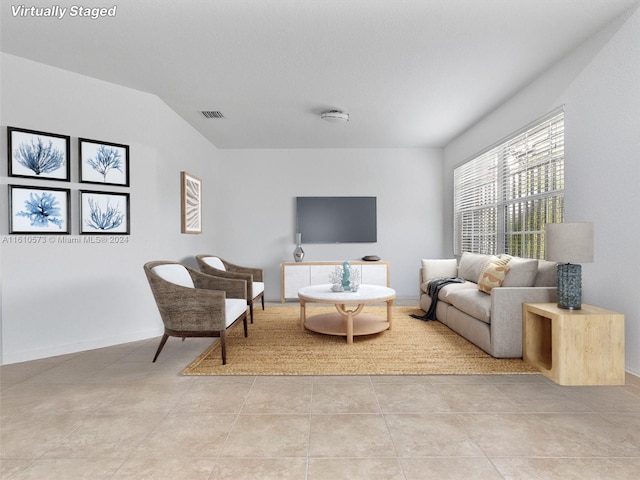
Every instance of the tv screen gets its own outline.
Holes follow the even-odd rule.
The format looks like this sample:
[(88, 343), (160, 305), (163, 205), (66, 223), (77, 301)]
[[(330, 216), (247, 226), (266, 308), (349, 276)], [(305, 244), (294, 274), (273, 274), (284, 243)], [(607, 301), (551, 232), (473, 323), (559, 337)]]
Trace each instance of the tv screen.
[(376, 197), (296, 197), (296, 218), (297, 232), (301, 234), (302, 243), (372, 243), (377, 242), (377, 224)]

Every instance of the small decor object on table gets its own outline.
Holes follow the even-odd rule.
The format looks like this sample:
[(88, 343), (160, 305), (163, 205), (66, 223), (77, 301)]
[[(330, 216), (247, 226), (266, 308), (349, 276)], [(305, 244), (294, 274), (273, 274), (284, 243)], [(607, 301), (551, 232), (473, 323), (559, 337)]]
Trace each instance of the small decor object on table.
[(342, 287), (344, 291), (350, 291), (351, 289), (350, 274), (350, 266), (348, 261), (344, 261), (346, 262), (343, 262), (343, 270), (341, 282)]
[(294, 259), (297, 262), (302, 262), (302, 261), (304, 257), (304, 251), (301, 246), (301, 233), (296, 233), (296, 247), (293, 253)]
[(331, 290), (335, 292), (357, 292), (359, 287), (360, 279), (360, 273), (359, 269), (352, 269), (348, 261), (344, 261), (342, 266), (336, 266), (333, 273), (330, 274)]

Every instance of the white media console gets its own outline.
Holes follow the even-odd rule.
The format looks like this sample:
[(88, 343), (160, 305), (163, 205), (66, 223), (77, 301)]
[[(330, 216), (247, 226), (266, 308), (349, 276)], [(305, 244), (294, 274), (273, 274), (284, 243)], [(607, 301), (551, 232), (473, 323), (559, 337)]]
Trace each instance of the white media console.
[[(330, 283), (329, 279), (331, 274), (337, 265), (342, 265), (343, 261), (311, 261), (307, 262), (281, 262), (281, 280), (282, 302), (284, 303), (286, 299), (298, 299), (298, 289), (306, 286)], [(372, 262), (364, 261), (349, 261), (350, 267), (360, 269), (360, 275), (361, 283), (388, 287), (390, 278), (389, 273), (389, 262), (383, 261), (376, 261)]]

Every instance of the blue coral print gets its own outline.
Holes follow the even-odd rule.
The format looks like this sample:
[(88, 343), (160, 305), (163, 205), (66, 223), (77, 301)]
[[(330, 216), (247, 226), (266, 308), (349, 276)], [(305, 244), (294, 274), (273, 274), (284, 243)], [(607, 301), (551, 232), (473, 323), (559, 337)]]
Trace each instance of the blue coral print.
[(64, 153), (55, 147), (50, 139), (47, 145), (39, 136), (36, 140), (32, 140), (30, 143), (24, 142), (20, 144), (14, 153), (14, 157), (19, 164), (32, 171), (37, 175), (51, 173), (61, 168), (65, 165)]
[(28, 218), (29, 222), (32, 227), (49, 227), (51, 223), (61, 229), (63, 226), (62, 212), (58, 201), (53, 194), (45, 192), (39, 194), (32, 192), (27, 200), (24, 201), (25, 208), (21, 211), (17, 212), (15, 216)]
[(101, 145), (97, 150), (95, 157), (87, 159), (87, 164), (89, 165), (102, 176), (103, 182), (107, 182), (107, 176), (110, 170), (117, 170), (122, 172), (121, 156), (117, 149), (108, 147)]
[(113, 230), (120, 226), (123, 222), (125, 218), (124, 214), (117, 206), (115, 207), (110, 205), (109, 201), (107, 201), (104, 210), (96, 201), (91, 198), (88, 198), (90, 213), (88, 220), (85, 222), (87, 226), (93, 229), (104, 231)]

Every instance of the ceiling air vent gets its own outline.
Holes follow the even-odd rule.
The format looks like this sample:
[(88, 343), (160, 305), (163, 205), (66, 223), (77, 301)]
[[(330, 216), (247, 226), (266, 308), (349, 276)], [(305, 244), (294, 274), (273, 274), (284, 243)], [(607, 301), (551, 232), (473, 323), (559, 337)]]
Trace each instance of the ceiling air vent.
[(201, 111), (202, 115), (206, 118), (212, 119), (213, 118), (225, 118), (221, 111)]

